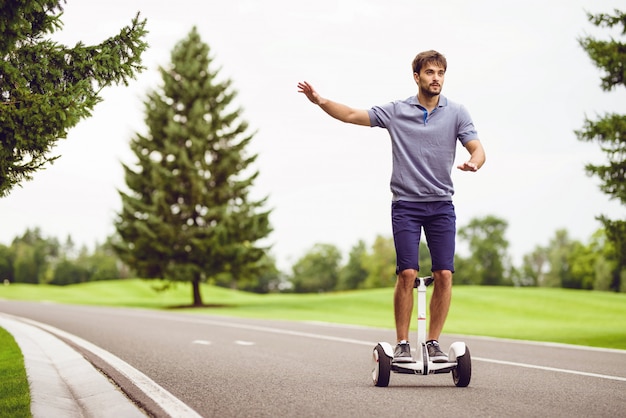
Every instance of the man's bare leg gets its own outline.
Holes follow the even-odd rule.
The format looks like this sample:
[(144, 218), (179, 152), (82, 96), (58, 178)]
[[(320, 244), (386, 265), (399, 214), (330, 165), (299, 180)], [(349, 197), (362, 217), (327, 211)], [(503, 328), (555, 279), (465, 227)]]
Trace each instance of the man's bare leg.
[(452, 290), (452, 272), (448, 270), (433, 271), (434, 282), (433, 285), (434, 287), (430, 303), (430, 313), (428, 335), (428, 340), (438, 340), (444, 326), (450, 306)]
[(403, 271), (398, 275), (394, 291), (394, 307), (397, 341), (409, 340), (409, 330), (414, 302), (414, 297), (413, 292), (415, 280), (417, 276), (417, 270), (408, 269)]

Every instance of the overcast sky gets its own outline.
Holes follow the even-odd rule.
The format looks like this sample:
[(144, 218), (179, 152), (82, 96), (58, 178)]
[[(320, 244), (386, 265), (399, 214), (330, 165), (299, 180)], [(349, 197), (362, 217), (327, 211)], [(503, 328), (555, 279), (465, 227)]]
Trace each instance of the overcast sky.
[[(418, 52), (434, 48), (448, 57), (448, 67), (443, 94), (469, 108), (487, 155), (487, 163), (478, 173), (454, 172), (458, 228), (475, 218), (491, 215), (507, 220), (511, 255), (516, 261), (539, 245), (546, 245), (558, 229), (567, 229), (572, 238), (587, 242), (600, 225), (595, 216), (625, 217), (625, 209), (598, 190), (598, 181), (585, 175), (585, 163), (606, 161), (597, 144), (578, 142), (573, 131), (581, 128), (586, 115), (594, 119), (605, 112), (626, 113), (624, 88), (608, 93), (600, 90), (601, 75), (576, 40), (587, 33), (606, 39), (617, 32), (597, 29), (587, 21), (585, 12), (610, 12), (625, 5), (621, 1), (597, 0), (450, 1), (350, 0), (230, 0), (210, 1), (114, 0), (106, 2), (67, 0), (62, 29), (53, 38), (72, 47), (78, 40), (93, 45), (117, 33), (139, 11), (147, 20), (149, 49), (143, 58), (147, 69), (126, 87), (112, 87), (103, 92), (104, 101), (53, 150), (62, 157), (0, 201), (0, 243), (8, 244), (28, 228), (41, 227), (44, 235), (91, 246), (114, 233), (113, 220), (122, 206), (116, 189), (125, 188), (121, 163), (135, 161), (128, 142), (136, 132), (145, 133), (143, 102), (148, 92), (161, 85), (157, 67), (169, 65), (172, 48), (196, 25), (224, 79), (229, 77), (238, 93), (236, 101), (243, 109), (242, 116), (257, 132), (248, 151), (260, 154), (255, 166), (261, 173), (251, 193), (254, 198), (269, 196), (268, 208), (272, 208), (272, 252), (284, 271), (316, 243), (335, 243), (345, 254), (361, 239), (371, 244), (377, 235), (390, 236), (390, 141), (384, 129), (346, 125), (331, 119), (297, 92), (297, 81), (308, 80), (323, 96), (363, 109), (416, 94), (410, 61)], [(468, 156), (461, 146), (456, 154), (459, 162)]]

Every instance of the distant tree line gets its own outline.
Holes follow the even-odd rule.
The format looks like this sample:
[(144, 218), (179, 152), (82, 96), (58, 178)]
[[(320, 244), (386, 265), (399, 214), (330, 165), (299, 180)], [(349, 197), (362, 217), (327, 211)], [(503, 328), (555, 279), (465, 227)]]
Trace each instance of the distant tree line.
[[(586, 243), (571, 238), (565, 229), (558, 230), (546, 245), (539, 245), (530, 253), (523, 256), (521, 266), (514, 265), (508, 252), (509, 243), (506, 237), (507, 221), (494, 216), (473, 219), (466, 225), (459, 228), (458, 237), (459, 247), (468, 249), (456, 255), (454, 280), (456, 284), (473, 285), (557, 287), (576, 289), (626, 292), (626, 277), (619, 269), (619, 255), (602, 228), (596, 231)], [(206, 278), (207, 282), (218, 286), (260, 293), (279, 292), (309, 293), (389, 287), (395, 284), (395, 252), (392, 237), (377, 236), (369, 247), (362, 239), (354, 245), (345, 259), (338, 247), (332, 244), (320, 243), (314, 245), (292, 265), (290, 272), (280, 272), (269, 253), (262, 257), (262, 268), (255, 273), (235, 277), (226, 271)], [(14, 239), (10, 246), (0, 245), (0, 280), (23, 283), (64, 285), (99, 280), (122, 279), (138, 275), (123, 262), (112, 248), (113, 237), (89, 251), (86, 247), (76, 248), (70, 236), (62, 243), (58, 239), (43, 237), (39, 229), (33, 229)], [(422, 240), (420, 248), (421, 275), (430, 274), (431, 266), (426, 242)]]
[[(112, 242), (119, 238), (112, 237), (90, 249), (86, 246), (77, 247), (70, 235), (63, 241), (56, 238), (44, 236), (39, 228), (28, 229), (23, 235), (14, 238), (10, 245), (0, 244), (0, 282), (60, 285), (68, 285), (101, 280), (113, 280), (139, 277), (137, 272), (124, 263), (116, 253)], [(237, 282), (226, 272), (207, 278), (207, 282), (215, 285), (258, 293), (277, 291), (285, 280), (275, 266), (275, 262), (269, 255), (265, 255), (260, 263), (264, 268), (262, 272), (252, 277), (243, 277)]]
[(0, 244), (0, 281), (6, 281), (20, 283), (64, 285), (93, 281), (125, 278), (129, 276), (129, 271), (119, 260), (108, 243), (98, 245), (91, 251), (85, 246), (77, 248), (69, 236), (63, 243), (57, 239), (44, 237), (39, 228), (28, 229), (23, 235), (14, 238), (9, 246)]
[[(508, 253), (509, 243), (506, 237), (507, 221), (494, 216), (473, 219), (458, 231), (459, 246), (468, 247), (467, 254), (460, 253), (456, 255), (454, 280), (456, 284), (503, 286), (533, 286), (612, 291), (626, 291), (626, 276), (619, 268), (619, 254), (602, 229), (598, 230), (587, 244), (570, 238), (566, 230), (558, 230), (546, 246), (538, 246), (529, 254), (524, 255), (521, 267), (514, 266)], [(377, 236), (370, 249), (362, 240), (353, 246), (344, 264), (339, 249), (332, 244), (316, 244), (293, 265), (289, 280), (291, 291), (300, 293), (355, 289), (364, 289), (393, 286), (395, 279), (395, 255), (392, 237)], [(431, 267), (426, 241), (420, 243), (420, 275), (430, 275)]]

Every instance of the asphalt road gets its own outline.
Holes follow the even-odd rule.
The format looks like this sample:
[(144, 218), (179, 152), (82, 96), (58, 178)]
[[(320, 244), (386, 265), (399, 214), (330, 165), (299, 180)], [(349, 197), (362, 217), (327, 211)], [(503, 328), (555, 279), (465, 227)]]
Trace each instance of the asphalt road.
[[(471, 337), (445, 336), (440, 340), (445, 349), (452, 341), (465, 341), (472, 354), (472, 380), (468, 388), (456, 388), (450, 374), (422, 376), (392, 374), (389, 388), (374, 387), (371, 380), (371, 353), (377, 341), (394, 341), (393, 330), (283, 321), (255, 320), (171, 312), (19, 302), (0, 300), (0, 311), (46, 324), (78, 337), (112, 354), (151, 379), (204, 417), (351, 417), (424, 416), (453, 417), (626, 417), (626, 351), (592, 349)], [(87, 353), (87, 357), (141, 403), (153, 408), (152, 402), (133, 378), (106, 360)]]

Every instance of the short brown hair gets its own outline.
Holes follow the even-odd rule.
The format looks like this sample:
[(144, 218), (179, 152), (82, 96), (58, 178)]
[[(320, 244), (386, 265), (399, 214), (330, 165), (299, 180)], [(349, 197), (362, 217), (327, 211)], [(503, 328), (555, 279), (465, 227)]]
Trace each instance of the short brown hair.
[(414, 59), (412, 63), (412, 68), (414, 73), (420, 73), (422, 67), (427, 64), (435, 64), (440, 66), (447, 70), (447, 61), (444, 55), (434, 50), (430, 50), (419, 53)]

